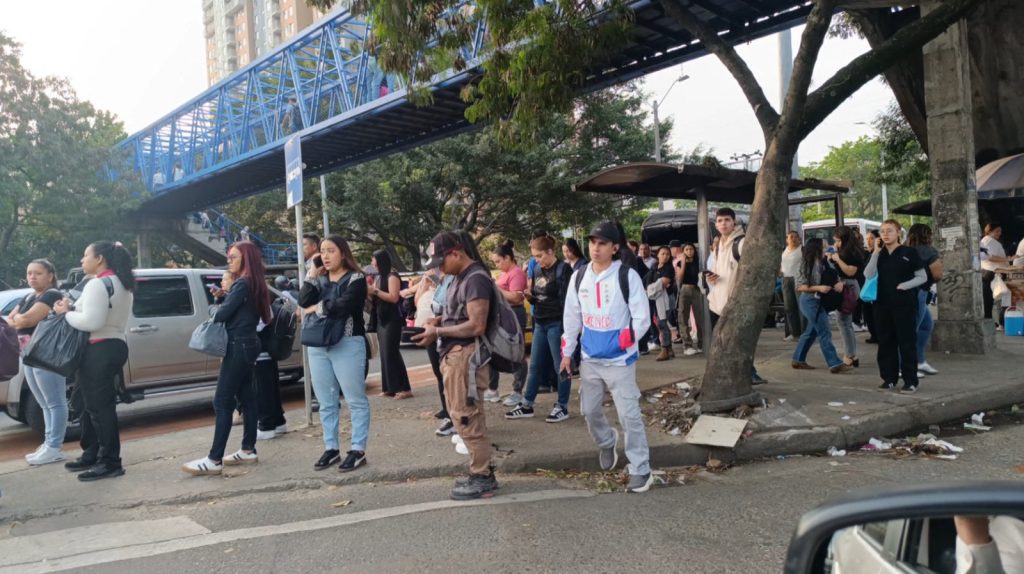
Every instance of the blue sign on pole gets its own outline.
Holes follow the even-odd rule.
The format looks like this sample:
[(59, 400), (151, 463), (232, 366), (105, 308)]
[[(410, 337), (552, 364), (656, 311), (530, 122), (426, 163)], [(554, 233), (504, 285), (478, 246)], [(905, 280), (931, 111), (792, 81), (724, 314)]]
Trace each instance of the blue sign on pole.
[(301, 146), (299, 135), (295, 135), (286, 141), (284, 148), (285, 152), (286, 172), (286, 183), (287, 207), (291, 208), (300, 203), (303, 198), (303, 184)]

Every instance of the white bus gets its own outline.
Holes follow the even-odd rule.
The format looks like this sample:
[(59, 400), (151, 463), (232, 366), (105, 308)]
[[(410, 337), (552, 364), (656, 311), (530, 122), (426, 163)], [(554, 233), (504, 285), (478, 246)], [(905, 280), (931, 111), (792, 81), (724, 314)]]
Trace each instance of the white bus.
[[(807, 240), (813, 238), (821, 238), (827, 245), (832, 244), (836, 226), (834, 217), (833, 219), (826, 219), (803, 223), (802, 227), (803, 233), (802, 239), (806, 243)], [(866, 237), (868, 231), (873, 230), (877, 232), (879, 230), (881, 223), (877, 221), (855, 218), (844, 219), (844, 226), (858, 228), (862, 236)]]

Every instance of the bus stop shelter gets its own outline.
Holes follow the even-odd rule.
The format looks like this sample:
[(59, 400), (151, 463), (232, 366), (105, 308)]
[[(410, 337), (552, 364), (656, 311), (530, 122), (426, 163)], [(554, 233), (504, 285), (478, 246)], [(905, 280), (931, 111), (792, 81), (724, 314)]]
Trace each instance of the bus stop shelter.
[[(674, 164), (651, 162), (636, 162), (606, 169), (572, 186), (573, 191), (696, 201), (698, 214), (710, 213), (710, 202), (753, 205), (757, 172), (692, 164)], [(826, 202), (833, 203), (836, 225), (844, 225), (843, 196), (852, 186), (852, 182), (809, 179), (792, 179), (790, 185), (790, 206)], [(697, 216), (699, 250), (701, 261), (707, 261), (711, 240), (710, 218)], [(705, 305), (705, 315), (702, 319), (706, 333), (711, 333), (709, 316)], [(817, 190), (817, 194), (793, 197), (792, 193), (805, 190)]]

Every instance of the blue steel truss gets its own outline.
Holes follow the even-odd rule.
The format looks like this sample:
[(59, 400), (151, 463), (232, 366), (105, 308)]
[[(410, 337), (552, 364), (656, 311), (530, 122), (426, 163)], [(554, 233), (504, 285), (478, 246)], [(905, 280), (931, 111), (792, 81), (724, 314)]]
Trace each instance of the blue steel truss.
[[(458, 94), (478, 73), (487, 30), (479, 23), (471, 43), (461, 50), (468, 69), (440, 74), (430, 85), (434, 98), (433, 106), (417, 107), (408, 102), (406, 88), (399, 76), (382, 72), (372, 55), (361, 48), (373, 32), (367, 23), (346, 11), (338, 11), (303, 31), (285, 45), (226, 78), (196, 98), (119, 144), (133, 170), (153, 195), (144, 204), (143, 211), (168, 214), (180, 214), (268, 190), (284, 184), (283, 142), (292, 133), (285, 119), (292, 97), (308, 176), (329, 172), (410, 148), (473, 128), (464, 118), (465, 105)], [(592, 73), (583, 91), (597, 90), (706, 54), (700, 43), (668, 17), (656, 0), (637, 0), (632, 3), (636, 23), (631, 42), (614, 61)], [(700, 15), (732, 42), (747, 41), (802, 23), (810, 9), (809, 2), (794, 0), (694, 0)], [(461, 9), (473, 9), (468, 1)]]

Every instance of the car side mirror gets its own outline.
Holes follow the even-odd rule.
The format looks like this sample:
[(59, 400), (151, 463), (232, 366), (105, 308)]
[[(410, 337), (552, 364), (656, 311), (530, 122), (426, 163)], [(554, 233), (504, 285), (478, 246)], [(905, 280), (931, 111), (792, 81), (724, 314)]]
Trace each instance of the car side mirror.
[(953, 574), (960, 571), (1001, 573), (1024, 572), (1024, 482), (965, 482), (865, 490), (827, 503), (809, 512), (802, 517), (790, 541), (784, 571), (788, 574), (825, 574), (848, 572), (921, 572)]

